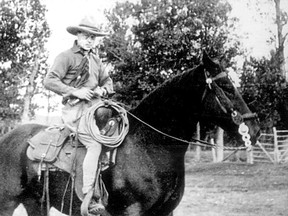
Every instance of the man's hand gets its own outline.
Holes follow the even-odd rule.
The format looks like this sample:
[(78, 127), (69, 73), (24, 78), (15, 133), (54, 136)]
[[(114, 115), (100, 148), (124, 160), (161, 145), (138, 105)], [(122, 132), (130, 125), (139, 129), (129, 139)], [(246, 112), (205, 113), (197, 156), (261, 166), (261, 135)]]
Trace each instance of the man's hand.
[(72, 91), (72, 95), (80, 99), (83, 99), (89, 101), (93, 98), (94, 92), (91, 90), (87, 88), (80, 88), (82, 89), (78, 89), (73, 92)]
[(98, 86), (94, 91), (94, 93), (96, 96), (100, 96), (101, 97), (106, 95), (107, 93), (106, 89), (103, 88)]

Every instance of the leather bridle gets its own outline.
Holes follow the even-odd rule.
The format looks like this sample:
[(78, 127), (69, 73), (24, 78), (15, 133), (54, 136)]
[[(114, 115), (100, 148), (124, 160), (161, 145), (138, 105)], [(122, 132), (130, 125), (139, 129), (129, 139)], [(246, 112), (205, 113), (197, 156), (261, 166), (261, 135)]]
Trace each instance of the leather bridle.
[(217, 102), (222, 111), (226, 114), (230, 112), (231, 117), (233, 121), (237, 126), (238, 124), (238, 132), (242, 137), (243, 142), (244, 140), (246, 148), (251, 148), (251, 144), (249, 132), (249, 128), (245, 123), (246, 120), (256, 119), (258, 118), (256, 113), (246, 113), (242, 114), (237, 111), (234, 107), (233, 103), (231, 101), (227, 96), (222, 88), (217, 85), (216, 80), (229, 76), (226, 72), (221, 72), (214, 77), (211, 77), (209, 73), (205, 68), (204, 72), (206, 80), (206, 87), (202, 97), (202, 102), (203, 102), (206, 96), (208, 90), (213, 91), (215, 96), (215, 99)]
[[(251, 144), (248, 126), (245, 124), (245, 120), (256, 119), (258, 114), (253, 113), (249, 113), (241, 114), (236, 110), (235, 110), (231, 101), (226, 95), (225, 93), (214, 81), (218, 79), (226, 77), (228, 73), (222, 72), (214, 77), (209, 77), (207, 71), (205, 70), (206, 83), (206, 87), (202, 97), (202, 104), (206, 96), (208, 90), (214, 91), (217, 102), (225, 114), (226, 113), (231, 112), (231, 117), (233, 121), (238, 127), (238, 132), (242, 137), (242, 139), (245, 143), (245, 147), (248, 151), (252, 148)], [(183, 140), (183, 139), (172, 136), (157, 129), (151, 125), (142, 120), (130, 112), (128, 110), (127, 113), (140, 122), (149, 127), (155, 131), (165, 136), (183, 143), (190, 144), (194, 144), (194, 145), (215, 147), (216, 145), (199, 139), (193, 138), (191, 139), (192, 141)], [(222, 100), (223, 96), (226, 101)]]

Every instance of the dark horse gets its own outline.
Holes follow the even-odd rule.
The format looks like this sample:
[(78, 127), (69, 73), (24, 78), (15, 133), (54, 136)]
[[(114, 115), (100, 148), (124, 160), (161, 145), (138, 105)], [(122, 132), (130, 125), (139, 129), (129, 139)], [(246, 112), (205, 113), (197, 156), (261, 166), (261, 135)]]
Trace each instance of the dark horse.
[[(195, 68), (181, 74), (166, 82), (150, 94), (134, 109), (130, 111), (133, 115), (129, 115), (130, 130), (123, 143), (119, 148), (115, 166), (103, 173), (103, 179), (109, 193), (109, 202), (105, 215), (122, 216), (170, 216), (181, 200), (184, 190), (184, 158), (189, 142), (184, 142), (191, 140), (192, 135), (195, 131), (197, 122), (202, 121), (210, 121), (220, 126), (229, 133), (239, 137), (239, 145), (245, 145), (238, 133), (239, 124), (243, 122), (247, 125), (249, 130), (248, 138), (255, 144), (259, 131), (258, 122), (249, 109), (225, 72), (221, 71), (221, 67), (215, 63), (204, 53), (201, 64)], [(26, 158), (27, 139), (35, 134), (45, 126), (34, 124), (27, 124), (19, 127), (4, 136), (0, 141), (0, 216), (11, 216), (14, 209), (22, 202), (30, 216), (41, 216), (41, 208), (40, 201), (42, 194), (42, 184), (37, 179), (35, 170), (32, 166), (30, 160)], [(69, 175), (64, 172), (56, 171), (50, 173), (50, 199), (51, 205), (60, 210), (61, 201)], [(73, 215), (80, 215), (80, 200), (74, 195), (73, 208)], [(68, 214), (69, 206), (69, 196), (65, 198), (64, 213)], [(239, 118), (235, 122), (235, 117)]]

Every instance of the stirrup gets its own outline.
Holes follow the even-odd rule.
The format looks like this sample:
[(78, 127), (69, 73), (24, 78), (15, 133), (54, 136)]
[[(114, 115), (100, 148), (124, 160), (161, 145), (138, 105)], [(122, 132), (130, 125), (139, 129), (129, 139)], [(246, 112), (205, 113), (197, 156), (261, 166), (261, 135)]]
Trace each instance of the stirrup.
[(83, 200), (81, 206), (81, 215), (83, 216), (100, 215), (105, 211), (105, 209), (104, 205), (100, 202), (98, 203), (93, 199), (92, 198), (94, 192), (92, 188), (86, 195)]
[(102, 215), (100, 214), (104, 213), (105, 209), (104, 205), (100, 202), (96, 202), (95, 200), (92, 200), (89, 205), (88, 208), (88, 213), (94, 215)]

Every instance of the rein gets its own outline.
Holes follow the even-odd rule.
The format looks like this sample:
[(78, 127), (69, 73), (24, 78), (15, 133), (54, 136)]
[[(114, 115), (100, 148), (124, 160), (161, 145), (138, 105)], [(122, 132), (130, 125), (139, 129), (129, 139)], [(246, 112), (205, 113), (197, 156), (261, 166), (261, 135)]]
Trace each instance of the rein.
[[(245, 147), (238, 147), (238, 149), (245, 149), (249, 150), (252, 148), (249, 131), (249, 127), (245, 124), (245, 120), (257, 118), (257, 113), (250, 113), (240, 114), (238, 111), (234, 110), (233, 105), (229, 98), (228, 98), (223, 91), (214, 81), (228, 76), (226, 72), (222, 72), (214, 77), (208, 77), (206, 69), (205, 71), (206, 83), (207, 85), (202, 97), (202, 102), (207, 94), (207, 89), (214, 90), (216, 100), (223, 112), (226, 113), (228, 112), (225, 104), (229, 109), (231, 113), (231, 117), (233, 121), (238, 127), (238, 133), (242, 136), (242, 140), (245, 142)], [(191, 138), (192, 141), (185, 140), (168, 134), (162, 131), (161, 131), (142, 120), (130, 112), (126, 110), (127, 114), (128, 114), (143, 124), (147, 126), (157, 132), (165, 136), (183, 143), (196, 145), (200, 146), (216, 148), (216, 145), (196, 138)], [(233, 149), (228, 147), (224, 147), (224, 149)], [(220, 99), (224, 97), (226, 101)], [(216, 87), (214, 89), (212, 85)], [(118, 104), (119, 102), (114, 101)], [(222, 97), (219, 95), (222, 94)]]
[(177, 137), (170, 135), (159, 130), (142, 120), (130, 112), (128, 110), (127, 113), (140, 122), (145, 125), (157, 132), (165, 136), (170, 138), (187, 144), (191, 144), (200, 146), (207, 147), (207, 146), (215, 148), (216, 146), (216, 145), (199, 139), (193, 138), (190, 139), (193, 141), (189, 141), (187, 140), (181, 139)]

